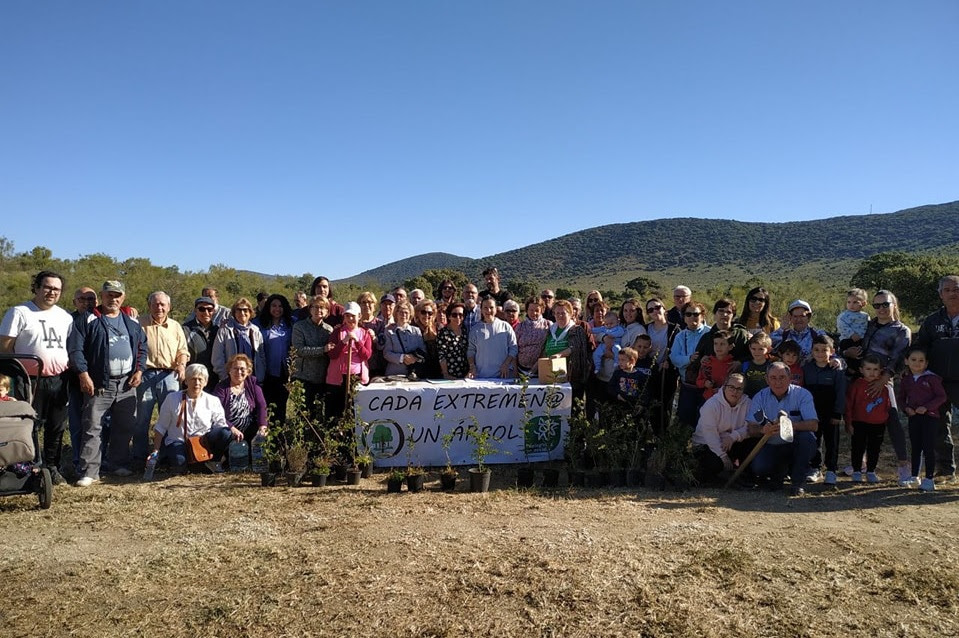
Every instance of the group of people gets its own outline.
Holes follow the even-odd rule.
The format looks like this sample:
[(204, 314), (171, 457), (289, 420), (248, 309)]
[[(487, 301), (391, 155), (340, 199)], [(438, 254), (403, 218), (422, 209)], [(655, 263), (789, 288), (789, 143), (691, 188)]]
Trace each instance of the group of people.
[[(913, 481), (925, 457), (927, 490), (938, 459), (940, 473), (955, 476), (950, 424), (951, 408), (959, 399), (959, 276), (944, 277), (938, 288), (944, 307), (925, 320), (915, 340), (900, 319), (895, 295), (881, 290), (872, 299), (876, 317), (865, 315), (866, 293), (853, 290), (837, 325), (837, 340), (810, 326), (812, 307), (801, 299), (792, 302), (781, 326), (764, 288), (751, 289), (739, 316), (735, 301), (724, 298), (712, 304), (711, 326), (705, 305), (693, 299), (689, 287), (676, 286), (670, 309), (661, 298), (628, 299), (612, 309), (594, 289), (586, 297), (558, 300), (551, 289), (518, 302), (501, 285), (496, 267), (484, 271), (485, 288), (442, 281), (435, 300), (421, 290), (398, 287), (380, 295), (364, 291), (356, 300), (338, 304), (328, 279), (319, 276), (292, 306), (285, 296), (261, 294), (255, 304), (243, 296), (225, 308), (213, 288), (204, 288), (182, 325), (169, 316), (170, 298), (162, 290), (150, 294), (144, 315), (125, 305), (124, 284), (107, 280), (98, 292), (85, 286), (76, 290), (73, 315), (58, 306), (65, 281), (59, 274), (44, 270), (33, 279), (33, 299), (8, 310), (0, 327), (0, 349), (39, 356), (43, 363), (34, 403), (44, 428), (43, 461), (59, 483), (64, 423), (69, 422), (77, 486), (91, 485), (106, 470), (122, 476), (136, 472), (153, 451), (178, 467), (190, 461), (187, 440), (202, 436), (216, 459), (231, 441), (248, 439), (268, 427), (268, 410), (274, 419), (284, 419), (289, 379), (302, 381), (308, 406), (333, 418), (343, 413), (349, 380), (365, 384), (378, 377), (399, 380), (535, 377), (541, 358), (563, 359), (576, 404), (587, 419), (597, 420), (607, 404), (625, 405), (647, 418), (660, 433), (673, 416), (690, 429), (704, 476), (722, 473), (741, 463), (759, 437), (774, 430), (781, 412), (791, 417), (795, 434), (791, 442), (773, 436), (753, 463), (753, 472), (780, 480), (787, 474), (796, 492), (824, 466), (826, 482), (835, 482), (838, 471), (838, 431), (844, 421), (853, 434), (853, 477), (877, 481), (876, 463), (883, 430), (888, 430), (900, 464), (900, 482)], [(908, 456), (898, 407), (909, 417), (913, 456)], [(899, 395), (892, 388), (901, 376)]]

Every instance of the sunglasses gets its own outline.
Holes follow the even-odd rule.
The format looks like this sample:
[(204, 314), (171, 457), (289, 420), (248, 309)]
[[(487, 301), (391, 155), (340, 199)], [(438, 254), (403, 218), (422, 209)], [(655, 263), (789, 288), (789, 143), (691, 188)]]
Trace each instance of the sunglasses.
[(252, 309), (250, 308), (237, 308), (236, 310), (237, 312), (252, 313)]
[(724, 387), (734, 391), (742, 392), (744, 391), (744, 387), (727, 384)]
[(765, 303), (767, 300), (763, 298), (755, 297), (751, 297), (749, 300), (750, 303), (755, 302), (761, 303)]
[(434, 313), (431, 311), (425, 310), (421, 310), (420, 313), (422, 315), (428, 316), (432, 316)]
[(443, 290), (453, 290), (456, 289), (452, 286), (447, 285), (442, 287)]
[(82, 296), (80, 297), (76, 297), (75, 299), (79, 301), (88, 302), (86, 303), (96, 302), (96, 297), (94, 296)]
[(646, 312), (655, 312), (663, 309), (663, 305), (654, 305), (656, 306), (647, 307)]
[(701, 315), (701, 313), (699, 312), (685, 312), (684, 315), (686, 317), (697, 317)]
[(196, 310), (198, 312), (213, 312), (214, 308), (210, 306), (204, 306), (202, 307), (197, 307)]
[(545, 294), (540, 296), (543, 299), (551, 299), (555, 298), (554, 295), (547, 295)]
[(463, 313), (459, 313), (453, 312), (455, 313), (450, 313), (450, 318), (460, 318), (464, 317), (464, 314)]
[(873, 309), (889, 308), (892, 304), (892, 302), (888, 301), (884, 301), (886, 302), (877, 302), (872, 304)]

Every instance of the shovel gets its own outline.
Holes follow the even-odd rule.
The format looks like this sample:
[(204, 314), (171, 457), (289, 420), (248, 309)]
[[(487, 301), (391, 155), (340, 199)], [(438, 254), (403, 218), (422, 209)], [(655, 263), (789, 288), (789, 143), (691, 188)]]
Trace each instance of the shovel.
[[(759, 452), (768, 441), (775, 433), (764, 434), (748, 455), (739, 466), (724, 486), (727, 489), (732, 486), (742, 473), (754, 459)], [(779, 430), (778, 435), (786, 442), (793, 442), (793, 424), (786, 414), (781, 412), (778, 418)], [(755, 416), (756, 420), (761, 424), (765, 424), (771, 422), (762, 411), (758, 411)]]

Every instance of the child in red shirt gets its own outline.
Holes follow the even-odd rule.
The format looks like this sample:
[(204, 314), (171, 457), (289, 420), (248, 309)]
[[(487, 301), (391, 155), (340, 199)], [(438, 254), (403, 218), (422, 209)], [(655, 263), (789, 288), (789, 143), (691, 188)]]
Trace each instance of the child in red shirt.
[(848, 389), (845, 414), (846, 428), (852, 435), (851, 463), (854, 469), (852, 481), (862, 482), (862, 456), (866, 452), (866, 480), (870, 483), (879, 483), (879, 478), (875, 472), (891, 407), (891, 399), (888, 388), (881, 384), (877, 396), (870, 396), (869, 391), (871, 384), (880, 378), (882, 370), (882, 363), (876, 355), (868, 355), (862, 359), (861, 368), (862, 377), (858, 378)]
[(721, 330), (716, 332), (713, 336), (714, 354), (703, 357), (696, 385), (700, 388), (705, 388), (703, 398), (708, 399), (715, 394), (723, 385), (735, 362), (731, 354), (732, 346), (731, 340), (732, 336), (730, 332)]
[(794, 385), (804, 386), (804, 373), (800, 362), (801, 358), (801, 349), (798, 343), (791, 340), (787, 340), (780, 345), (779, 354), (782, 362), (789, 366), (790, 374), (790, 383)]

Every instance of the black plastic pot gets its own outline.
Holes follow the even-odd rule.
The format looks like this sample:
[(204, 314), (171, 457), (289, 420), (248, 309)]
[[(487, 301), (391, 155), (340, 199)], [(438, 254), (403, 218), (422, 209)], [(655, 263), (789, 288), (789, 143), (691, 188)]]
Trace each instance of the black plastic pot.
[(414, 493), (421, 491), (423, 488), (425, 480), (425, 474), (411, 474), (406, 477), (407, 490)]
[(449, 474), (445, 473), (440, 474), (441, 489), (445, 491), (451, 491), (455, 490), (456, 484), (458, 477), (456, 473)]
[(303, 472), (286, 472), (285, 475), (288, 486), (293, 487), (299, 487), (302, 481), (304, 474)]
[(559, 484), (560, 470), (553, 468), (547, 468), (543, 470), (544, 477), (543, 484), (543, 488), (557, 488)]
[(608, 473), (609, 485), (613, 487), (625, 487), (627, 484), (627, 470), (623, 468), (609, 470)]
[(528, 466), (524, 467), (520, 467), (517, 471), (517, 483), (518, 487), (527, 488), (533, 487), (535, 483), (535, 470), (533, 467)]
[(642, 469), (632, 468), (627, 471), (627, 486), (634, 487), (640, 487), (644, 485), (645, 473)]
[(489, 469), (483, 470), (482, 471), (476, 468), (469, 469), (470, 483), (470, 491), (483, 493), (489, 491), (491, 472)]
[(335, 479), (339, 481), (345, 481), (347, 478), (347, 467), (343, 465), (337, 465), (333, 467), (333, 474)]
[(403, 479), (387, 479), (387, 493), (399, 493), (402, 491)]
[(361, 474), (362, 478), (371, 478), (373, 470), (373, 463), (367, 464), (360, 464)]
[(362, 472), (357, 468), (351, 468), (346, 471), (346, 481), (348, 485), (359, 485)]
[(585, 484), (585, 472), (581, 470), (574, 470), (570, 469), (572, 470), (568, 470), (568, 479), (570, 487), (583, 487)]
[(275, 487), (276, 483), (276, 474), (271, 472), (261, 473), (261, 486), (266, 487)]
[(311, 478), (312, 483), (313, 487), (326, 487), (329, 474), (314, 474)]

